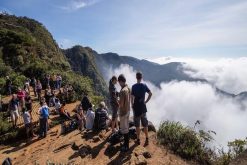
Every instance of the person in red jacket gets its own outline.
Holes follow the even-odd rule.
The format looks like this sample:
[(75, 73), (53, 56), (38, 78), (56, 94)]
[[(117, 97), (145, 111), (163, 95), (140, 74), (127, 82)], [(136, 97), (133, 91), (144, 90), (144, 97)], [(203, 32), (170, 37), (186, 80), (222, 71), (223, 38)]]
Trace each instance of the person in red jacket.
[(18, 88), (17, 96), (20, 103), (20, 107), (23, 108), (25, 105), (25, 95), (26, 95), (25, 91), (20, 88)]

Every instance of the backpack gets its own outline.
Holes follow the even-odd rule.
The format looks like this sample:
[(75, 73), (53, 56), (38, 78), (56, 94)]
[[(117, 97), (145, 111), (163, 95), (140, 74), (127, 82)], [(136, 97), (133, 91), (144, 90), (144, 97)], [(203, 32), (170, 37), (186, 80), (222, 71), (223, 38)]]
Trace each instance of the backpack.
[(42, 107), (41, 112), (42, 119), (43, 118), (48, 118), (49, 116), (49, 111), (48, 107), (44, 106), (46, 107)]
[(112, 146), (113, 145), (120, 143), (122, 140), (123, 142), (123, 136), (120, 131), (120, 130), (112, 134), (109, 138), (109, 142)]
[(94, 129), (97, 130), (102, 130), (107, 128), (107, 122), (106, 124), (107, 118), (107, 112), (105, 110), (97, 109), (95, 113), (94, 125)]

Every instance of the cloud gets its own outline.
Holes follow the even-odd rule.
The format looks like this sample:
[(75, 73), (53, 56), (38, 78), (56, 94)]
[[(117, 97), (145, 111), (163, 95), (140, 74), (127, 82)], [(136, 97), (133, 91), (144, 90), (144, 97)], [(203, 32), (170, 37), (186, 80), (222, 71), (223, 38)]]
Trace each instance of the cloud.
[[(211, 48), (212, 51), (215, 47), (226, 51), (222, 52), (227, 54), (226, 48), (233, 47), (237, 49), (241, 46), (245, 47), (247, 43), (247, 22), (245, 21), (247, 16), (247, 2), (243, 1), (237, 1), (231, 2), (227, 1), (221, 3), (210, 0), (203, 0), (198, 2), (194, 0), (191, 0), (184, 2), (176, 0), (165, 4), (164, 1), (158, 0), (154, 2), (139, 4), (138, 10), (135, 8), (131, 8), (127, 10), (128, 14), (123, 14), (129, 19), (123, 18), (125, 17), (120, 18), (122, 24), (117, 24), (121, 30), (121, 34), (118, 34), (116, 39), (114, 32), (109, 47), (113, 47), (114, 49), (118, 49), (126, 54), (130, 54), (131, 51), (135, 53), (139, 55), (147, 55), (150, 51), (153, 54), (170, 51), (178, 52), (178, 50), (188, 51), (188, 49), (203, 48)], [(132, 17), (129, 15), (135, 15)], [(199, 52), (201, 49), (197, 49)], [(201, 53), (205, 53), (202, 50)]]
[(60, 8), (67, 11), (75, 11), (81, 9), (85, 7), (90, 6), (100, 1), (98, 0), (69, 0), (69, 1), (66, 6), (61, 6)]
[[(215, 141), (212, 143), (217, 146), (222, 146), (226, 147), (228, 141), (234, 140), (238, 138), (243, 139), (247, 136), (246, 132), (247, 132), (246, 122), (247, 118), (247, 111), (246, 107), (247, 103), (246, 99), (242, 104), (245, 104), (245, 106), (241, 108), (240, 102), (231, 98), (216, 93), (215, 88), (208, 84), (200, 82), (185, 82), (187, 81), (178, 82), (162, 83), (160, 88), (158, 88), (149, 82), (144, 82), (147, 84), (153, 93), (153, 97), (147, 105), (148, 111), (148, 119), (154, 123), (157, 127), (161, 121), (167, 120), (174, 121), (179, 121), (186, 125), (193, 127), (195, 122), (200, 119), (201, 123), (200, 128), (207, 130), (212, 130), (216, 132)], [(135, 77), (135, 72), (132, 68), (127, 65), (121, 65), (119, 68), (114, 70), (110, 69), (109, 72), (108, 77), (114, 75), (118, 75), (123, 73), (127, 79), (127, 84), (132, 85), (136, 82)]]
[(238, 94), (244, 91), (247, 91), (247, 67), (246, 69), (247, 63), (247, 57), (235, 58), (231, 58), (207, 59), (184, 58), (163, 57), (161, 58), (156, 58), (158, 59), (149, 60), (160, 64), (163, 64), (171, 62), (186, 62), (183, 66), (185, 70), (185, 74), (186, 73), (192, 77), (197, 78), (205, 79), (210, 82), (210, 83), (227, 92), (235, 94)]

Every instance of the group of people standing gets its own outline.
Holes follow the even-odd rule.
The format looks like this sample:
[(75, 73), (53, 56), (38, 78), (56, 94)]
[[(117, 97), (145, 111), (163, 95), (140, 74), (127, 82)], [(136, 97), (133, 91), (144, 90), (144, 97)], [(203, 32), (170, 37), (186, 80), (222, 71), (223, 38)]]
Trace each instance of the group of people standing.
[[(144, 127), (144, 131), (146, 138), (145, 143), (147, 146), (149, 142), (148, 135), (148, 121), (146, 113), (147, 111), (146, 103), (151, 99), (152, 93), (146, 84), (142, 83), (143, 76), (141, 72), (137, 72), (136, 75), (137, 83), (133, 85), (131, 89), (129, 87), (126, 82), (126, 77), (122, 74), (117, 77), (115, 76), (112, 77), (109, 83), (110, 100), (112, 111), (112, 129), (114, 133), (118, 128), (118, 116), (120, 120), (120, 130), (124, 137), (124, 142), (121, 148), (121, 151), (125, 152), (129, 150), (129, 124), (130, 110), (132, 106), (134, 117), (134, 124), (136, 128), (137, 138), (136, 143), (140, 146), (140, 123)], [(120, 93), (118, 92), (115, 86), (118, 82), (121, 87)], [(148, 93), (147, 99), (145, 99), (145, 94)]]

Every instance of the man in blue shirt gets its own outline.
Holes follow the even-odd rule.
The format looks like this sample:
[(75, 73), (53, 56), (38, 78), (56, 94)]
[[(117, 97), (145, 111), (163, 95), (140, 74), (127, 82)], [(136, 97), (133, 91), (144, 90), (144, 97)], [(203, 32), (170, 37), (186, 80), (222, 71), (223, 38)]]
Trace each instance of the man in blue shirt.
[[(131, 95), (131, 101), (134, 114), (134, 121), (137, 133), (137, 144), (140, 145), (140, 123), (141, 121), (143, 128), (144, 126), (144, 132), (146, 137), (146, 141), (145, 143), (147, 146), (149, 142), (148, 139), (148, 122), (146, 114), (147, 110), (146, 105), (147, 102), (151, 99), (152, 93), (148, 87), (147, 86), (147, 85), (141, 82), (143, 77), (141, 72), (137, 72), (136, 75), (137, 83), (132, 86)], [(145, 99), (145, 94), (148, 93), (148, 96), (146, 100)]]

